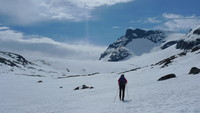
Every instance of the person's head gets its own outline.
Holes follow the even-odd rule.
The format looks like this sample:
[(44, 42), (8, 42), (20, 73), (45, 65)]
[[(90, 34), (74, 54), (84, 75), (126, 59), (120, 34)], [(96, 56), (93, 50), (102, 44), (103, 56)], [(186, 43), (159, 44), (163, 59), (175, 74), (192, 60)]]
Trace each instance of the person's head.
[(121, 74), (121, 78), (124, 78), (124, 74)]

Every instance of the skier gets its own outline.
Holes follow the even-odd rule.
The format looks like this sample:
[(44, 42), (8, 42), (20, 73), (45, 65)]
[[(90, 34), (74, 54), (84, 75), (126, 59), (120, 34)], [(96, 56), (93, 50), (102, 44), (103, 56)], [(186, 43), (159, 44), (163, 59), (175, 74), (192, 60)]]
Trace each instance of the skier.
[(119, 79), (118, 78), (119, 92), (119, 97), (121, 101), (124, 101), (125, 91), (125, 87), (127, 83), (127, 81), (125, 77), (124, 78), (124, 74), (123, 73)]

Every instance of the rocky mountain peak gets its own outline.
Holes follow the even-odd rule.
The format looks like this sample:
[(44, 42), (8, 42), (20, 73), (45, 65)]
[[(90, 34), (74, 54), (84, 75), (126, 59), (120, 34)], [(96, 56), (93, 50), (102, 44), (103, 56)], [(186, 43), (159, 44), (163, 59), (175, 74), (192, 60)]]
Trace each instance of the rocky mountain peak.
[(116, 41), (108, 46), (107, 50), (103, 53), (101, 55), (100, 60), (105, 59), (107, 60), (105, 61), (118, 61), (126, 59), (133, 55), (140, 55), (144, 53), (148, 52), (159, 43), (161, 43), (165, 41), (166, 36), (164, 31), (158, 30), (144, 30), (140, 29), (136, 28), (138, 29), (127, 29), (125, 35), (121, 37)]
[(145, 32), (145, 30), (139, 29), (138, 28), (134, 30), (132, 29), (127, 29), (126, 32), (125, 37), (133, 36), (134, 37), (141, 37)]

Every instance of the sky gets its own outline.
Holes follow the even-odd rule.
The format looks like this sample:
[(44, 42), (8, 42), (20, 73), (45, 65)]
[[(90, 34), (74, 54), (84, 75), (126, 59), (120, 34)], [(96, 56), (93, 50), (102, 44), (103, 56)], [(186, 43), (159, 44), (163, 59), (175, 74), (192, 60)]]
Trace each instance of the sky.
[[(72, 57), (77, 56), (76, 53), (83, 53), (84, 58), (90, 58), (95, 59), (105, 50), (108, 45), (112, 43), (125, 34), (126, 30), (130, 28), (133, 29), (137, 28), (146, 29), (159, 29), (177, 32), (186, 33), (192, 28), (200, 24), (200, 0), (0, 0), (0, 33), (1, 49), (13, 51), (33, 51), (33, 52), (41, 55), (45, 53), (52, 55)], [(94, 49), (88, 52), (87, 48)], [(79, 55), (81, 60), (83, 57)], [(48, 50), (49, 47), (53, 50)]]

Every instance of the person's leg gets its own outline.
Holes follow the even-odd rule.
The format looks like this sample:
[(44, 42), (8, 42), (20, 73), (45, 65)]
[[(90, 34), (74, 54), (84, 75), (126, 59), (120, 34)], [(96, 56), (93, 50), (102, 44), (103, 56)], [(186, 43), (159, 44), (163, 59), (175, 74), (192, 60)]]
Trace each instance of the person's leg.
[(122, 93), (122, 101), (124, 101), (125, 93), (125, 86), (123, 86), (122, 91), (123, 95)]
[(121, 94), (122, 90), (121, 92), (121, 87), (119, 87), (119, 98), (121, 101)]

